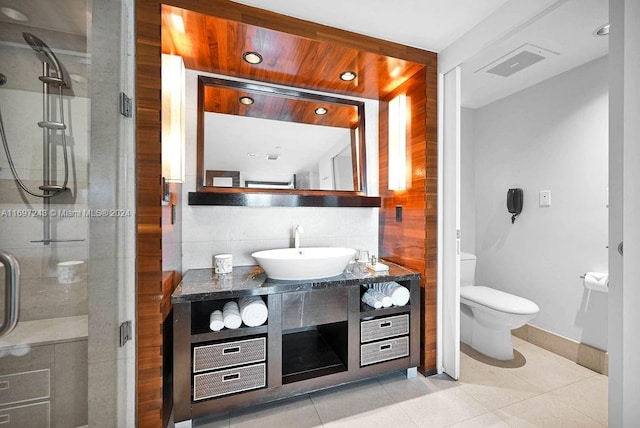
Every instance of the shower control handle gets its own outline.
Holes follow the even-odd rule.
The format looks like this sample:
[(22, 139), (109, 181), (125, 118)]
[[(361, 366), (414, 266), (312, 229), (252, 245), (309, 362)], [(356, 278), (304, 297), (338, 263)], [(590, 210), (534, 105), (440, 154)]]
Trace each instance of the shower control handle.
[(5, 299), (4, 318), (3, 322), (0, 326), (0, 338), (8, 334), (14, 329), (18, 322), (19, 316), (20, 288), (20, 268), (17, 259), (12, 255), (4, 251), (0, 251), (0, 263), (5, 264)]

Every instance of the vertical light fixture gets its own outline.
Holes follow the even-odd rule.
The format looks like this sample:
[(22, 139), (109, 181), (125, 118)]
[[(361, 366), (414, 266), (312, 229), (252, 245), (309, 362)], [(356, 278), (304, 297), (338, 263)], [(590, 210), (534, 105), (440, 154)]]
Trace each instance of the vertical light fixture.
[(406, 95), (401, 94), (389, 102), (388, 116), (389, 133), (388, 156), (388, 186), (390, 190), (406, 190), (406, 119)]
[(182, 57), (174, 55), (162, 54), (162, 173), (167, 181), (176, 182), (184, 182), (185, 111), (185, 69)]

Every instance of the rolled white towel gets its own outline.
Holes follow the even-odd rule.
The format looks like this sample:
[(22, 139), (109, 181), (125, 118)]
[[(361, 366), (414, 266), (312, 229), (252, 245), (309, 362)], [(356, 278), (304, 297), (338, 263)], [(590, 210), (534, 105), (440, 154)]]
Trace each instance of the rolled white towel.
[(390, 297), (383, 294), (382, 300), (383, 308), (385, 308), (393, 306), (393, 302), (391, 298)]
[(362, 296), (361, 300), (366, 304), (376, 309), (382, 308), (382, 301), (376, 298), (374, 294), (370, 291), (376, 291), (374, 290), (367, 290)]
[(252, 327), (263, 325), (267, 321), (268, 315), (268, 309), (262, 298), (259, 296), (247, 296), (238, 300), (241, 318), (245, 325)]
[(382, 303), (382, 307), (387, 308), (387, 307), (391, 307), (393, 304), (392, 299), (374, 288), (371, 288), (367, 291), (370, 293), (377, 299)]
[(224, 305), (222, 313), (223, 313), (223, 319), (225, 327), (232, 329), (236, 329), (240, 327), (242, 323), (242, 320), (240, 315), (239, 308), (237, 302), (233, 301), (229, 301)]
[(212, 331), (219, 331), (223, 329), (224, 327), (224, 322), (223, 315), (222, 311), (218, 310), (214, 310), (210, 315), (210, 322), (209, 326)]
[(239, 307), (236, 301), (235, 300), (231, 300), (227, 302), (226, 302), (223, 307), (223, 313), (228, 310), (234, 311), (234, 310), (238, 312), (239, 314)]
[(383, 293), (391, 298), (394, 306), (404, 306), (409, 302), (410, 298), (410, 294), (409, 290), (405, 287), (395, 282), (389, 282), (384, 285), (384, 289)]

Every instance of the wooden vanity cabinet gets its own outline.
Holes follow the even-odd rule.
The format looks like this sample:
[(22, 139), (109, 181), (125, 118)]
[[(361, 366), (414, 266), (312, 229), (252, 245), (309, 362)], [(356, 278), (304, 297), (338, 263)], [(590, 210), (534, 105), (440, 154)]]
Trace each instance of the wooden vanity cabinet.
[[(395, 265), (389, 274), (366, 275), (362, 278), (341, 276), (307, 283), (287, 281), (273, 282), (252, 268), (234, 268), (233, 278), (225, 278), (225, 287), (220, 287), (219, 278), (208, 269), (189, 271), (174, 294), (174, 419), (179, 422), (241, 407), (263, 403), (310, 392), (394, 371), (405, 370), (414, 374), (419, 363), (420, 297), (420, 275)], [(261, 295), (268, 308), (268, 320), (263, 326), (222, 330), (215, 333), (209, 329), (209, 314), (229, 301), (248, 295)], [(360, 301), (369, 284), (396, 281), (410, 290), (410, 302), (405, 306), (374, 309)], [(211, 278), (208, 284), (203, 278)]]

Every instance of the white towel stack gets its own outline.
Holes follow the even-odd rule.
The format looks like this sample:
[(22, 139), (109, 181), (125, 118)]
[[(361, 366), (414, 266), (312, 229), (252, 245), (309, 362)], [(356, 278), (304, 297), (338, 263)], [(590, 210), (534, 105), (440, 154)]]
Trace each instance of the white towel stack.
[(268, 315), (268, 310), (266, 305), (260, 296), (247, 296), (240, 299), (239, 304), (240, 313), (243, 323), (249, 327), (254, 327), (262, 325), (267, 321)]
[(223, 312), (222, 310), (224, 326), (230, 329), (236, 329), (240, 327), (242, 323), (238, 303), (235, 301), (228, 301), (223, 307)]
[(210, 322), (209, 326), (212, 331), (219, 331), (223, 329), (225, 325), (224, 324), (223, 313), (219, 310), (214, 310), (210, 315)]
[(382, 304), (381, 300), (377, 299), (375, 295), (374, 296), (375, 290), (369, 289), (362, 296), (361, 300), (366, 304), (376, 309), (382, 308)]
[(405, 287), (395, 282), (388, 282), (386, 283), (374, 284), (373, 288), (380, 292), (384, 295), (388, 297), (392, 300), (394, 306), (404, 306), (409, 302), (410, 298), (410, 294), (409, 290)]
[(379, 291), (373, 288), (369, 288), (362, 296), (362, 301), (368, 305), (378, 309), (382, 307), (386, 308), (392, 306), (392, 300), (390, 297), (386, 296)]

